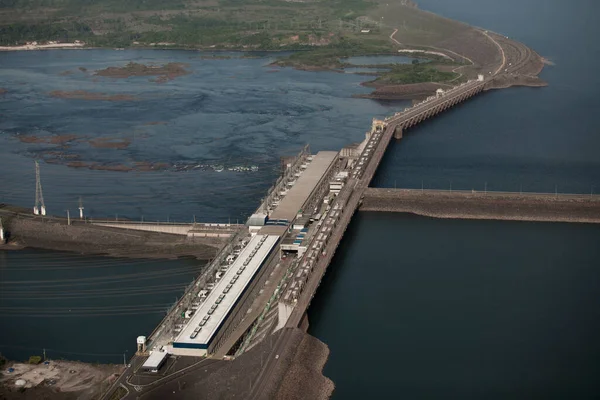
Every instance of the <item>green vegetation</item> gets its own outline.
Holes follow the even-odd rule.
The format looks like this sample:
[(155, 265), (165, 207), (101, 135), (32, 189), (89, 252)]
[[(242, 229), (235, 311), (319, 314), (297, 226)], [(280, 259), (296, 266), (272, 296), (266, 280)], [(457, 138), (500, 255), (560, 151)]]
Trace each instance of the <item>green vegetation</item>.
[(0, 0), (0, 39), (3, 44), (22, 44), (28, 41), (43, 41), (54, 40), (69, 41), (79, 39), (95, 46), (115, 46), (148, 45), (152, 43), (173, 43), (181, 47), (189, 47), (249, 48), (267, 50), (294, 48), (312, 45), (327, 45), (341, 35), (359, 32), (361, 28), (368, 27), (376, 31), (376, 24), (361, 17), (377, 5), (367, 0), (324, 0), (313, 2), (297, 2), (281, 0), (175, 0), (168, 2), (156, 0)]
[(390, 43), (384, 40), (367, 40), (361, 41), (354, 39), (349, 39), (345, 37), (341, 37), (339, 41), (326, 47), (314, 49), (307, 51), (297, 52), (284, 59), (279, 60), (276, 64), (282, 66), (305, 67), (307, 66), (319, 68), (330, 69), (342, 68), (348, 64), (344, 62), (343, 58), (361, 55), (391, 54), (393, 49)]
[(29, 360), (29, 364), (38, 364), (42, 361), (42, 357), (40, 356), (30, 356)]
[(390, 65), (391, 69), (389, 72), (384, 73), (381, 77), (377, 79), (377, 83), (396, 84), (408, 84), (428, 82), (444, 82), (452, 80), (459, 76), (458, 74), (451, 72), (444, 72), (440, 71), (436, 68), (436, 64), (428, 63), (419, 63), (415, 64), (398, 64)]
[(124, 387), (120, 386), (112, 393), (112, 394), (109, 399), (110, 400), (119, 400), (123, 398), (127, 393), (127, 391)]
[[(167, 2), (160, 0), (0, 0), (0, 45), (15, 45), (33, 41), (51, 41), (70, 42), (80, 39), (91, 46), (106, 47), (154, 46), (172, 48), (228, 49), (245, 51), (262, 50), (293, 50), (297, 52), (277, 62), (277, 65), (311, 69), (340, 69), (347, 65), (343, 58), (360, 55), (397, 54), (395, 45), (388, 37), (391, 32), (390, 26), (399, 27), (395, 38), (403, 43), (426, 46), (456, 34), (466, 27), (462, 24), (394, 3), (377, 3), (373, 0), (322, 0), (302, 2), (281, 0), (174, 0)], [(454, 79), (456, 75), (443, 66), (453, 63), (444, 58), (421, 54), (416, 56), (430, 59), (431, 63), (415, 63), (411, 65), (393, 65), (378, 78), (378, 82), (394, 84), (434, 81), (442, 82)], [(384, 26), (389, 19), (392, 25)]]
[(91, 30), (88, 25), (76, 22), (70, 23), (62, 23), (48, 24), (44, 23), (36, 24), (32, 24), (16, 23), (4, 26), (0, 26), (0, 45), (9, 45), (18, 44), (30, 41), (41, 40), (39, 39), (65, 42), (69, 42), (76, 39), (85, 40), (89, 38), (93, 35)]

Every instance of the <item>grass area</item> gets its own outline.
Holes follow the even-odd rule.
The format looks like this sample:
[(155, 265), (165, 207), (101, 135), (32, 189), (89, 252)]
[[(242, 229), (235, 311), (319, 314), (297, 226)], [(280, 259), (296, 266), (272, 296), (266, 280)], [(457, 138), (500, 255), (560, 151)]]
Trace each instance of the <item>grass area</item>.
[(428, 82), (436, 82), (443, 83), (457, 78), (459, 75), (452, 72), (444, 72), (437, 69), (436, 64), (426, 63), (419, 63), (417, 64), (399, 64), (391, 65), (391, 70), (383, 74), (376, 80), (377, 83), (390, 84), (408, 84)]
[(362, 17), (377, 4), (367, 0), (322, 0), (314, 2), (296, 2), (281, 0), (175, 0), (167, 2), (155, 0), (0, 0), (0, 45), (22, 44), (27, 41), (59, 40), (64, 41), (79, 39), (98, 46), (118, 46), (167, 42), (183, 46), (250, 47), (263, 50), (271, 50), (286, 47), (325, 45), (336, 41), (338, 36), (356, 32), (365, 27), (377, 28)]
[(119, 386), (112, 394), (109, 399), (110, 400), (119, 400), (123, 398), (127, 393), (127, 390), (121, 386)]
[(368, 16), (374, 20), (379, 21), (389, 29), (389, 33), (392, 33), (395, 28), (399, 30), (393, 37), (404, 45), (413, 46), (435, 46), (444, 40), (470, 28), (466, 24), (439, 16), (429, 12), (420, 10), (417, 8), (403, 6), (397, 3), (393, 3), (386, 0), (381, 0), (380, 5), (369, 10)]
[[(78, 39), (97, 47), (117, 47), (167, 45), (182, 48), (228, 49), (233, 50), (299, 50), (295, 53), (278, 61), (277, 65), (311, 69), (338, 69), (346, 66), (342, 58), (361, 55), (396, 54), (397, 46), (387, 37), (397, 28), (396, 40), (413, 48), (434, 45), (467, 29), (466, 25), (397, 3), (386, 3), (382, 0), (319, 0), (312, 2), (300, 2), (280, 0), (173, 0), (167, 3), (158, 0), (0, 0), (0, 45), (13, 45), (36, 40), (40, 42), (51, 40), (67, 42)], [(444, 66), (452, 63), (440, 57), (418, 54), (433, 61), (427, 64), (390, 66), (390, 71), (380, 74), (378, 81), (391, 84), (414, 83), (431, 81), (442, 82), (458, 77)]]
[(340, 58), (343, 58), (360, 55), (389, 54), (393, 54), (393, 48), (389, 42), (381, 39), (361, 40), (351, 38), (341, 37), (339, 42), (326, 47), (297, 52), (283, 59), (280, 59), (276, 64), (282, 66), (289, 66), (302, 68), (307, 67), (312, 67), (328, 69), (332, 69), (343, 68), (346, 63)]

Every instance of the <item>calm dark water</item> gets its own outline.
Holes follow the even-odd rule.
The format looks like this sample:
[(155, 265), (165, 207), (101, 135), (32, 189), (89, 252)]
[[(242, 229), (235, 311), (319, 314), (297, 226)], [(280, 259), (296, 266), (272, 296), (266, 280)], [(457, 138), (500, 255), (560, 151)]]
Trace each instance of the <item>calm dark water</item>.
[[(600, 349), (597, 338), (600, 333), (600, 230), (597, 226), (483, 221), (452, 221), (391, 214), (359, 213), (351, 224), (309, 312), (310, 332), (328, 344), (331, 352), (323, 373), (336, 383), (335, 399), (394, 398), (423, 399), (500, 399), (565, 398), (588, 399), (600, 397)], [(420, 187), (477, 189), (510, 190), (581, 192), (600, 191), (600, 102), (595, 94), (600, 82), (596, 69), (600, 59), (594, 40), (600, 33), (595, 17), (600, 12), (600, 3), (589, 1), (563, 2), (559, 1), (419, 0), (420, 7), (502, 33), (525, 43), (557, 64), (545, 68), (541, 76), (551, 85), (543, 89), (517, 88), (484, 94), (409, 131), (405, 138), (390, 148), (373, 183), (380, 187)]]
[(352, 222), (310, 309), (310, 331), (327, 344), (332, 352), (323, 372), (336, 383), (334, 399), (395, 398), (422, 399), (596, 398), (600, 392), (600, 344), (597, 339), (600, 328), (600, 273), (599, 226), (532, 223), (444, 220), (394, 214), (359, 213)]
[(44, 347), (48, 357), (107, 363), (121, 362), (126, 351), (129, 358), (135, 351), (136, 336), (149, 334), (188, 285), (198, 273), (203, 263), (189, 260), (137, 260), (101, 257), (91, 257), (59, 252), (25, 250), (0, 252), (0, 353), (11, 359), (26, 359), (31, 355), (41, 355)]
[(410, 130), (403, 140), (390, 148), (374, 182), (374, 186), (420, 188), (422, 182), (425, 187), (438, 188), (483, 189), (486, 181), (489, 190), (530, 191), (546, 192), (589, 193), (594, 187), (600, 193), (600, 113), (600, 99), (596, 94), (600, 79), (597, 69), (600, 59), (594, 39), (600, 36), (600, 28), (595, 19), (600, 13), (600, 3), (592, 1), (509, 0), (500, 2), (491, 0), (424, 0), (418, 2), (421, 8), (498, 32), (521, 41), (555, 63), (542, 71), (541, 77), (550, 84), (544, 88), (514, 88), (485, 94)]

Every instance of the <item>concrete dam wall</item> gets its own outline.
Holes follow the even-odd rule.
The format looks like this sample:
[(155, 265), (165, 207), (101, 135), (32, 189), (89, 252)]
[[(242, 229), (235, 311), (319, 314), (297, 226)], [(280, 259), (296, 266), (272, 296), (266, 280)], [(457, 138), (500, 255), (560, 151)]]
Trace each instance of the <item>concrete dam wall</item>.
[(438, 218), (512, 220), (527, 221), (593, 223), (600, 223), (600, 195), (577, 195), (555, 194), (488, 192), (420, 190), (406, 189), (391, 189), (369, 188), (365, 190), (360, 211), (403, 212)]

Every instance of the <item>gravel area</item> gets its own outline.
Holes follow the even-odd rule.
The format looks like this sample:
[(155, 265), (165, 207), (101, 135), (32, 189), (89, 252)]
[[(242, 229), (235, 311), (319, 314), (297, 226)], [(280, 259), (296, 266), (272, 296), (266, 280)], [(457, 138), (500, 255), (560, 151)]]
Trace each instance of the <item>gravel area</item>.
[(321, 399), (329, 399), (334, 390), (334, 383), (329, 379), (322, 375), (322, 370), (329, 356), (329, 349), (326, 344), (309, 335), (305, 335), (299, 345), (294, 358), (282, 381), (281, 385), (275, 396), (276, 399), (295, 400), (312, 399), (316, 400)]
[[(97, 398), (102, 390), (107, 388), (121, 371), (123, 367), (119, 365), (97, 365), (61, 360), (56, 361), (50, 360), (47, 365), (43, 363), (36, 365), (21, 363), (8, 363), (0, 376), (0, 399), (76, 399), (85, 400)], [(11, 372), (7, 372), (9, 368), (15, 369)]]

